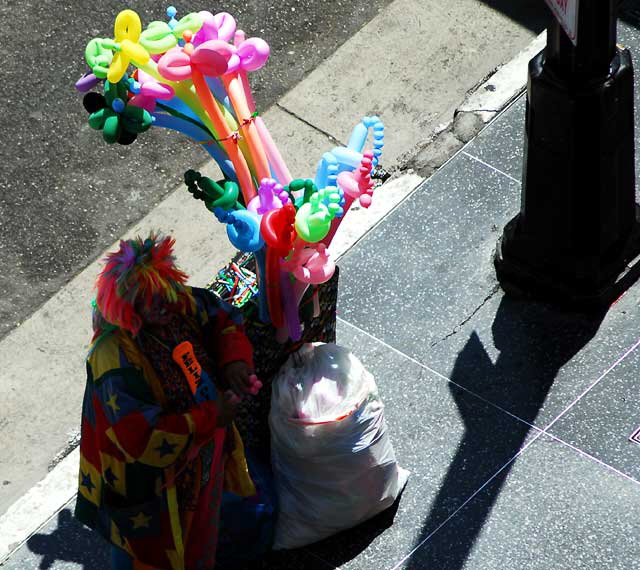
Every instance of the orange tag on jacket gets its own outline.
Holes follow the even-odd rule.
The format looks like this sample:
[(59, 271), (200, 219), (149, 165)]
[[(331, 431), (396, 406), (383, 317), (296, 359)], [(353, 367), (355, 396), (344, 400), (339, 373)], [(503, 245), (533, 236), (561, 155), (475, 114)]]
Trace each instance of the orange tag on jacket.
[(191, 342), (185, 341), (176, 346), (173, 351), (172, 356), (174, 360), (180, 367), (187, 380), (193, 395), (195, 396), (202, 378), (202, 368), (195, 356)]

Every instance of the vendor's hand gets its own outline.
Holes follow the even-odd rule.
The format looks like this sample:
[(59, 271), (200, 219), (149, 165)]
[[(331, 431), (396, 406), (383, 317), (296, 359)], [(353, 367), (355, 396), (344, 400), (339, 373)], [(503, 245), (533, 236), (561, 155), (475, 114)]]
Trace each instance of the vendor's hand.
[(220, 398), (216, 401), (218, 410), (217, 420), (216, 423), (217, 427), (226, 427), (233, 422), (237, 411), (237, 404), (239, 403), (239, 399), (230, 392), (220, 393)]
[(245, 361), (235, 361), (226, 365), (222, 371), (222, 376), (223, 380), (238, 397), (242, 398), (246, 395), (251, 393), (252, 385), (250, 378), (253, 372)]

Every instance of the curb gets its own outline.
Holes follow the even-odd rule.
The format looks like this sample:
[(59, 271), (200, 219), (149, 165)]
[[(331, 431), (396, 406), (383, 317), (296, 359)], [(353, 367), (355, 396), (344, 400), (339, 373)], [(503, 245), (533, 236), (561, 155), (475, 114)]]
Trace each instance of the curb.
[(482, 129), (517, 98), (522, 94), (526, 87), (528, 72), (528, 62), (546, 46), (546, 31), (539, 35), (511, 61), (499, 68), (485, 80), (470, 92), (464, 102), (456, 109), (451, 120), (438, 128), (431, 138), (417, 148), (400, 157), (398, 167), (401, 171), (412, 170), (427, 178), (454, 156), (467, 143), (477, 136)]
[(33, 487), (24, 495), (10, 506), (8, 510), (0, 517), (0, 566), (40, 528), (54, 516), (75, 496), (77, 484), (79, 459), (79, 448), (76, 447), (41, 481)]
[(528, 62), (546, 46), (546, 31), (539, 35), (523, 50), (512, 60), (500, 68), (489, 78), (470, 94), (462, 105), (456, 110), (454, 122), (459, 123), (465, 116), (473, 115), (484, 124), (489, 122), (522, 92), (526, 86), (528, 74)]

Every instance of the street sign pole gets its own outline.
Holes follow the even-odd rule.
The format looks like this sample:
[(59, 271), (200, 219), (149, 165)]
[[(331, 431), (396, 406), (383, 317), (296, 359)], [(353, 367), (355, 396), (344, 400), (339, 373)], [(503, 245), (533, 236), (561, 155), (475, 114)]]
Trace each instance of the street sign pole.
[(633, 69), (629, 51), (616, 47), (617, 0), (579, 0), (575, 45), (557, 18), (547, 30), (547, 47), (530, 61), (525, 128), (526, 135), (520, 212), (506, 227), (498, 243), (494, 260), (499, 281), (506, 291), (571, 307), (600, 307), (611, 303), (640, 276), (640, 227), (635, 197), (633, 94)]
[(579, 7), (579, 0), (545, 0), (546, 3), (558, 22), (565, 32), (567, 36), (576, 47), (577, 44), (578, 21)]

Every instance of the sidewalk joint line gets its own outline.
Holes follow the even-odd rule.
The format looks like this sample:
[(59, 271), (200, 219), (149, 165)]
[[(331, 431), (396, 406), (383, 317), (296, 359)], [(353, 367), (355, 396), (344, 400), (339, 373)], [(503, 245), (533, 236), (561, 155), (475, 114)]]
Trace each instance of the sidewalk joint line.
[[(531, 440), (527, 443), (506, 463), (499, 469), (457, 509), (423, 540), (398, 562), (391, 570), (396, 570), (418, 550), (434, 535), (443, 527), (462, 509), (472, 500), (500, 473), (528, 449), (531, 445), (542, 437), (546, 436), (571, 449), (577, 453), (628, 480), (636, 484), (640, 485), (639, 481), (575, 446), (546, 431), (560, 416), (546, 428), (542, 429), (522, 419), (472, 391), (455, 382), (421, 362), (385, 342), (354, 324), (340, 317), (336, 318), (343, 323), (369, 337), (387, 348), (440, 378), (452, 384), (496, 409), (500, 410), (516, 420), (532, 428), (534, 434)], [(640, 339), (630, 348), (591, 385), (582, 395), (583, 396), (619, 364), (636, 348), (640, 345)]]
[(492, 170), (504, 176), (520, 185), (522, 184), (521, 181), (515, 178), (499, 169), (477, 157), (463, 150), (462, 153), (471, 159), (478, 162)]
[(318, 127), (292, 111), (283, 106), (280, 102), (276, 102), (275, 106), (284, 112), (288, 114), (294, 118), (302, 122), (311, 128), (322, 134), (335, 144), (339, 146), (347, 146), (347, 145), (328, 132)]
[[(371, 226), (367, 228), (361, 233), (357, 237), (346, 250), (336, 257), (335, 261), (337, 263), (342, 260), (342, 258), (352, 250), (364, 239), (368, 236), (392, 215), (400, 207), (413, 196), (413, 195), (418, 189), (423, 187), (428, 179), (417, 176), (422, 179), (413, 188), (389, 209), (377, 220)], [(403, 176), (410, 176), (408, 172), (403, 172), (394, 181), (400, 180)], [(379, 187), (384, 187), (384, 184)]]
[(627, 358), (640, 344), (640, 339), (638, 339), (618, 360), (602, 373), (600, 377), (597, 379), (588, 387), (549, 424), (542, 430), (546, 433), (559, 420), (565, 415), (588, 393), (615, 368)]
[(479, 488), (469, 497), (434, 530), (397, 563), (391, 570), (396, 570), (416, 552), (441, 529), (468, 504), (504, 470), (510, 465), (543, 435), (541, 431), (527, 443), (508, 461), (499, 469)]
[(537, 432), (544, 433), (543, 429), (513, 414), (513, 413), (490, 401), (475, 392), (456, 382), (425, 364), (406, 354), (364, 330), (357, 326), (339, 317), (339, 320), (351, 327), (371, 338), (385, 347), (393, 351), (427, 371), (478, 399), (484, 403), (506, 414), (515, 420), (527, 426)]
[(509, 460), (501, 467), (481, 486), (470, 496), (433, 531), (390, 570), (396, 570), (419, 549), (434, 535), (442, 528), (461, 510), (472, 500), (506, 468), (512, 463), (526, 450), (544, 434), (543, 430), (521, 419), (471, 391), (453, 381), (410, 356), (404, 353), (357, 326), (347, 321), (340, 317), (336, 318), (356, 330), (361, 332), (386, 347), (426, 370), (447, 381), (484, 402), (532, 428), (534, 433), (532, 439), (528, 442)]
[(570, 443), (552, 434), (546, 432), (542, 432), (548, 437), (569, 448), (588, 459), (596, 463), (622, 477), (640, 486), (640, 481), (610, 465), (585, 451)]

